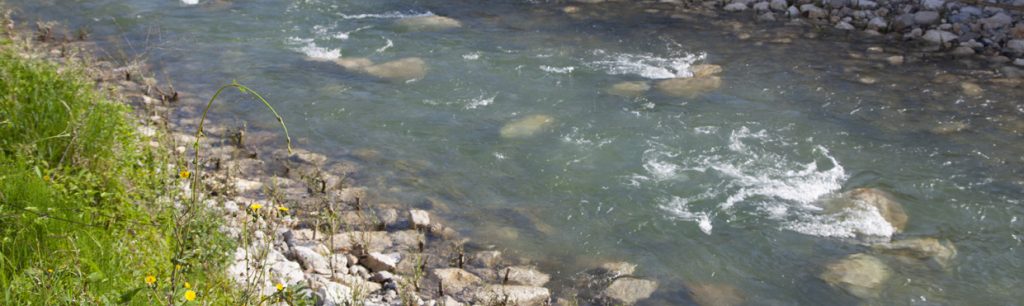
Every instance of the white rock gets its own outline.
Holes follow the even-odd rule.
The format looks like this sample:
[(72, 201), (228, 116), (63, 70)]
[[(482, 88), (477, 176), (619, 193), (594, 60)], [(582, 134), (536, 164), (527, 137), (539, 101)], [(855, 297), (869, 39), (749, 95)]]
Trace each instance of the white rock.
[(922, 7), (929, 10), (940, 10), (942, 9), (945, 2), (944, 0), (922, 0), (921, 3)]
[(744, 11), (748, 8), (746, 4), (740, 3), (731, 3), (725, 6), (724, 5), (724, 10), (731, 12), (737, 12)]
[(764, 12), (769, 11), (769, 3), (767, 2), (758, 2), (753, 5), (753, 9), (757, 12)]
[(837, 29), (841, 30), (845, 30), (849, 31), (851, 30), (855, 30), (855, 27), (847, 22), (843, 21), (841, 21), (834, 27)]
[(299, 263), (293, 261), (283, 260), (272, 264), (270, 270), (272, 273), (274, 279), (286, 285), (290, 285), (297, 284), (303, 281), (305, 276)]
[(938, 44), (945, 45), (950, 43), (958, 38), (958, 36), (952, 33), (946, 31), (938, 30), (928, 30), (922, 37), (924, 40), (934, 44)]
[(1024, 39), (1013, 39), (1006, 42), (1005, 47), (1008, 51), (1016, 55), (1020, 55), (1024, 54)]
[(384, 254), (376, 252), (371, 252), (365, 259), (361, 260), (361, 264), (374, 271), (395, 271), (395, 270), (400, 259), (400, 255), (398, 253)]
[(786, 0), (771, 0), (769, 4), (769, 6), (772, 10), (779, 11), (786, 11), (788, 7), (788, 4)]
[(475, 298), (478, 303), (485, 305), (499, 305), (497, 304), (528, 306), (534, 306), (547, 305), (550, 295), (550, 291), (546, 288), (538, 287), (507, 285), (490, 285), (476, 292)]
[(346, 286), (333, 282), (327, 282), (318, 290), (319, 296), (323, 298), (323, 305), (328, 306), (341, 306), (350, 305), (354, 302), (352, 300), (353, 294), (352, 289)]
[(870, 19), (867, 25), (868, 29), (874, 29), (876, 30), (885, 29), (888, 27), (888, 23), (884, 17), (875, 17), (871, 19)]
[(414, 209), (410, 211), (410, 219), (412, 224), (414, 228), (419, 228), (424, 229), (429, 228), (430, 224), (430, 220), (428, 211), (423, 210)]
[(310, 248), (302, 246), (297, 246), (292, 249), (292, 254), (299, 262), (303, 266), (307, 269), (320, 274), (330, 275), (334, 271), (332, 271), (328, 262), (323, 256)]

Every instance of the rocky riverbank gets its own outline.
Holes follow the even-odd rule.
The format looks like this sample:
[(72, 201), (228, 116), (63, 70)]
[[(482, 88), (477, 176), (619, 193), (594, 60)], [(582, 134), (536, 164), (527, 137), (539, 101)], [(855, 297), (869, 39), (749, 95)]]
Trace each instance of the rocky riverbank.
[[(239, 284), (244, 301), (312, 301), (319, 305), (533, 305), (594, 303), (607, 304), (631, 304), (651, 296), (659, 282), (635, 276), (635, 264), (611, 262), (577, 274), (579, 290), (570, 289), (560, 298), (548, 287), (551, 276), (539, 270), (528, 259), (507, 256), (497, 250), (475, 248), (454, 229), (445, 226), (440, 215), (402, 203), (376, 203), (373, 190), (357, 186), (353, 178), (360, 170), (356, 163), (333, 160), (324, 155), (302, 149), (288, 150), (280, 133), (206, 122), (199, 142), (200, 169), (189, 172), (201, 176), (200, 199), (209, 209), (222, 214), (225, 224), (220, 230), (237, 240), (239, 246), (227, 271), (209, 273), (226, 273)], [(140, 134), (154, 138), (151, 147), (168, 149), (181, 162), (167, 166), (172, 169), (189, 169), (201, 105), (202, 98), (180, 92), (151, 76), (144, 62), (92, 57), (101, 51), (83, 35), (74, 35), (55, 24), (43, 24), (33, 33), (24, 37), (34, 40), (30, 54), (57, 63), (82, 62), (98, 86), (136, 110)], [(187, 194), (194, 192), (184, 180), (180, 188)]]
[[(360, 165), (302, 149), (286, 150), (282, 134), (215, 123), (205, 125), (199, 147), (204, 204), (223, 215), (225, 226), (221, 229), (240, 242), (228, 272), (247, 294), (259, 299), (280, 297), (285, 292), (326, 305), (505, 305), (588, 304), (609, 305), (642, 303), (660, 291), (687, 292), (680, 299), (707, 305), (737, 305), (754, 301), (730, 284), (691, 281), (684, 288), (664, 289), (664, 284), (638, 274), (636, 264), (608, 261), (569, 277), (569, 283), (556, 292), (551, 284), (553, 276), (537, 268), (529, 259), (509, 256), (497, 250), (478, 248), (445, 224), (442, 213), (415, 208), (409, 203), (381, 201), (376, 191), (357, 186)], [(878, 214), (893, 230), (884, 237), (857, 242), (858, 252), (821, 267), (820, 280), (856, 297), (868, 300), (879, 298), (894, 274), (891, 265), (943, 270), (955, 265), (956, 250), (949, 242), (927, 237), (892, 238), (912, 222), (894, 197), (878, 189), (858, 189), (838, 196), (825, 213), (852, 214)], [(187, 167), (198, 126), (197, 118), (203, 98), (179, 92), (150, 76), (145, 64), (101, 59), (88, 65), (98, 84), (138, 110), (141, 134), (167, 133), (167, 141), (151, 143), (156, 147), (167, 147), (183, 161), (171, 168)], [(42, 28), (32, 36), (43, 43), (38, 54), (56, 62), (78, 60), (75, 54), (95, 54), (95, 47), (78, 36), (62, 34), (52, 28)], [(652, 86), (666, 94), (683, 97), (697, 95), (719, 87), (721, 66), (703, 65), (689, 78), (667, 80)], [(552, 123), (554, 118), (536, 115), (511, 123), (501, 130), (502, 138), (525, 138)], [(388, 79), (416, 78), (418, 74), (386, 73), (398, 65), (370, 64), (351, 69)], [(637, 95), (653, 88), (645, 83), (623, 83), (611, 88), (615, 94)]]
[[(829, 27), (842, 31), (858, 32), (868, 37), (883, 37), (894, 43), (906, 42), (925, 51), (958, 56), (980, 55), (996, 63), (1024, 66), (1024, 0), (978, 1), (918, 0), (905, 1), (899, 0), (738, 0), (704, 1), (668, 0), (657, 2), (675, 4), (675, 12), (696, 13), (707, 16), (723, 15), (763, 23), (784, 23), (788, 25), (802, 25), (818, 27)], [(584, 14), (581, 5), (600, 5), (604, 0), (578, 0), (579, 5), (571, 5), (564, 7), (563, 11), (569, 14)], [(648, 12), (661, 14), (662, 10), (651, 8)], [(672, 17), (690, 18), (683, 13)]]

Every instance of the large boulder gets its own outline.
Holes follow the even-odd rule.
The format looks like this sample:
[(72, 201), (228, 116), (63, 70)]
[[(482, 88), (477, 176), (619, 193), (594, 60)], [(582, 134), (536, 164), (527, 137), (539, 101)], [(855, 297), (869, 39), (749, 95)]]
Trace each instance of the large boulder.
[(433, 15), (426, 16), (419, 16), (404, 18), (397, 21), (398, 25), (407, 30), (414, 31), (433, 31), (444, 30), (454, 28), (458, 28), (462, 26), (461, 22), (455, 19), (448, 17)]
[(314, 272), (320, 274), (330, 275), (333, 272), (328, 261), (325, 257), (308, 247), (301, 246), (297, 246), (291, 249), (292, 256), (306, 269)]
[(850, 294), (863, 299), (870, 299), (878, 297), (882, 288), (881, 287), (889, 278), (891, 274), (890, 269), (879, 259), (873, 256), (865, 254), (854, 254), (845, 258), (829, 264), (825, 267), (825, 271), (819, 275), (820, 279), (832, 286), (843, 290)]
[(902, 232), (905, 228), (908, 220), (908, 216), (900, 203), (889, 193), (875, 188), (857, 188), (847, 193), (848, 198), (874, 207), (888, 223), (892, 225), (896, 232)]
[(701, 284), (688, 285), (687, 288), (692, 298), (698, 305), (705, 306), (732, 306), (741, 305), (746, 299), (740, 290), (733, 286), (728, 284), (706, 283), (699, 283)]
[(616, 303), (623, 304), (634, 304), (639, 301), (650, 297), (657, 288), (658, 284), (656, 281), (629, 277), (623, 277), (614, 280), (602, 293), (603, 297)]
[(373, 271), (395, 271), (400, 260), (400, 256), (398, 253), (384, 254), (376, 252), (368, 253), (368, 256), (360, 261), (360, 263)]
[(547, 128), (553, 124), (555, 120), (551, 117), (546, 115), (531, 115), (508, 123), (500, 129), (500, 134), (502, 138), (527, 138)]
[(942, 268), (948, 268), (957, 254), (955, 246), (950, 241), (940, 241), (934, 238), (917, 238), (913, 239), (900, 240), (888, 243), (873, 244), (872, 249), (884, 254), (899, 256), (904, 258), (933, 263)]

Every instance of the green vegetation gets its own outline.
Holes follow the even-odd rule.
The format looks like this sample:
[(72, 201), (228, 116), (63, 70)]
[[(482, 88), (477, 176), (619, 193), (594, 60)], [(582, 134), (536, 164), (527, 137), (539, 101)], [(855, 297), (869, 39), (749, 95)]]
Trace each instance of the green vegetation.
[(238, 295), (225, 275), (208, 271), (222, 271), (234, 246), (232, 241), (219, 232), (221, 218), (200, 205), (186, 204), (187, 209), (175, 209), (175, 203), (190, 203), (182, 191), (188, 184), (187, 171), (172, 165), (187, 165), (181, 158), (170, 155), (166, 149), (153, 147), (138, 132), (129, 106), (107, 100), (79, 68), (64, 66), (59, 68), (43, 61), (27, 59), (19, 53), (22, 43), (0, 38), (0, 289), (0, 305), (116, 304), (120, 303), (145, 305), (199, 303), (230, 304)]

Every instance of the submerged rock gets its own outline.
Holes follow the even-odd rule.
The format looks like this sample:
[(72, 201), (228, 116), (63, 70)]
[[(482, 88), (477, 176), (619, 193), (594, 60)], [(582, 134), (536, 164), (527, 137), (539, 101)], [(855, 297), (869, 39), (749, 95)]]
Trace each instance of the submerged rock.
[(363, 69), (366, 73), (376, 77), (397, 81), (406, 81), (424, 78), (426, 73), (427, 67), (424, 61), (417, 57), (411, 57), (369, 66)]
[(554, 118), (546, 115), (531, 115), (511, 122), (502, 127), (500, 131), (501, 138), (524, 138), (529, 137), (547, 128), (554, 123)]
[(709, 77), (721, 73), (723, 70), (720, 65), (706, 64), (702, 64), (698, 65), (695, 65), (690, 68), (693, 77), (696, 78)]
[(860, 235), (867, 235), (863, 238), (876, 237), (888, 238), (895, 233), (901, 232), (905, 229), (908, 218), (901, 204), (894, 199), (889, 193), (873, 188), (857, 188), (823, 202), (824, 213), (844, 220), (849, 218), (869, 220), (875, 224), (857, 229), (856, 233)]
[(857, 297), (864, 299), (869, 299), (878, 297), (880, 293), (882, 284), (890, 277), (891, 273), (888, 267), (880, 260), (873, 256), (865, 254), (854, 254), (826, 266), (824, 272), (818, 277), (833, 287), (839, 288)]
[(658, 284), (656, 281), (642, 279), (629, 277), (623, 277), (614, 280), (602, 293), (604, 297), (617, 303), (628, 304), (634, 304), (639, 301), (650, 297), (657, 288)]
[(609, 94), (620, 96), (628, 97), (632, 97), (639, 96), (650, 90), (650, 86), (647, 82), (639, 81), (628, 81), (614, 84), (608, 91)]
[(897, 241), (889, 243), (884, 243), (873, 245), (872, 249), (884, 254), (899, 256), (910, 259), (935, 263), (942, 268), (948, 268), (957, 254), (955, 246), (950, 241), (940, 241), (934, 238), (918, 238)]
[(964, 82), (960, 84), (962, 92), (966, 95), (972, 97), (977, 97), (982, 95), (984, 91), (980, 86), (975, 83), (971, 82)]
[(721, 87), (721, 78), (717, 76), (710, 76), (708, 77), (678, 78), (665, 80), (658, 83), (657, 88), (664, 93), (671, 96), (692, 98)]
[(609, 262), (601, 265), (601, 269), (610, 277), (615, 277), (632, 275), (635, 271), (638, 265), (627, 262)]
[(372, 66), (374, 63), (370, 59), (366, 58), (340, 58), (333, 61), (338, 65), (348, 70), (353, 70), (360, 71), (367, 67)]
[(431, 31), (444, 30), (454, 28), (458, 28), (462, 26), (461, 22), (455, 19), (447, 17), (434, 15), (427, 16), (420, 16), (404, 18), (397, 21), (398, 25), (408, 30), (415, 31)]
[(701, 284), (691, 285), (687, 288), (695, 302), (699, 305), (704, 306), (730, 306), (741, 305), (746, 299), (740, 290), (732, 285), (725, 284), (703, 283)]

